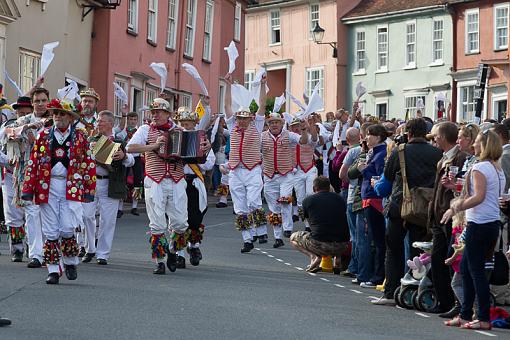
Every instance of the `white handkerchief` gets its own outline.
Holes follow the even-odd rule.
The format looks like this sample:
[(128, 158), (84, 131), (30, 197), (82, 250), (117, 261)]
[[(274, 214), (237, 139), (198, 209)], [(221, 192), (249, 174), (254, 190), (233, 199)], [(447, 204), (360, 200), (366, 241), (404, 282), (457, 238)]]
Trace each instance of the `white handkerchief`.
[(231, 74), (234, 72), (235, 68), (235, 62), (236, 60), (239, 56), (239, 54), (234, 41), (231, 41), (231, 42), (228, 47), (226, 47), (223, 49), (227, 52), (229, 60), (229, 73)]
[(166, 85), (167, 76), (168, 72), (167, 73), (166, 65), (163, 63), (158, 63), (152, 62), (150, 65), (154, 72), (160, 76), (160, 85), (161, 93), (164, 92)]
[(42, 53), (41, 58), (41, 73), (40, 71), (41, 76), (43, 76), (51, 63), (54, 57), (53, 49), (57, 47), (59, 44), (58, 40), (57, 42), (48, 43), (43, 45)]

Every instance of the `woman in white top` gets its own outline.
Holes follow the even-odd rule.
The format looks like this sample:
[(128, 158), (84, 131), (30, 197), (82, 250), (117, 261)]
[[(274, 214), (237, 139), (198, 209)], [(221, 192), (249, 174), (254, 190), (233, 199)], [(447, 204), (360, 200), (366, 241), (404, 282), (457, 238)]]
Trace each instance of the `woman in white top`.
[[(500, 225), (500, 212), (498, 199), (505, 187), (505, 179), (504, 174), (498, 162), (502, 152), (501, 142), (497, 134), (488, 130), (478, 134), (474, 144), (475, 154), (480, 160), (472, 167), (466, 178), (467, 194), (465, 198), (454, 203), (443, 217), (442, 223), (446, 223), (455, 214), (460, 211), (466, 211), (467, 226), (465, 234), (465, 245), (461, 265), (461, 271), (463, 278), (464, 301), (462, 304), (460, 316), (444, 323), (448, 326), (454, 326), (471, 329), (491, 329), (490, 318), (489, 285), (485, 270), (485, 263), (488, 258), (492, 258), (495, 244), (499, 235)], [(478, 298), (477, 320), (472, 321), (474, 297)]]

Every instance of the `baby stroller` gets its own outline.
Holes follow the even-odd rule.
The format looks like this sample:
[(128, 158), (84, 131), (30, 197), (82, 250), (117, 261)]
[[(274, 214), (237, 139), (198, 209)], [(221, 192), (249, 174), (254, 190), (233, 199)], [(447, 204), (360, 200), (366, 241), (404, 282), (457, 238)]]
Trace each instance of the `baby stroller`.
[(396, 289), (394, 294), (394, 298), (398, 306), (408, 309), (415, 309), (420, 311), (429, 312), (438, 306), (438, 301), (433, 287), (431, 275), (430, 253), (432, 246), (432, 242), (413, 242), (412, 247), (420, 249), (424, 251), (420, 256), (408, 261), (410, 269), (401, 280), (401, 286)]

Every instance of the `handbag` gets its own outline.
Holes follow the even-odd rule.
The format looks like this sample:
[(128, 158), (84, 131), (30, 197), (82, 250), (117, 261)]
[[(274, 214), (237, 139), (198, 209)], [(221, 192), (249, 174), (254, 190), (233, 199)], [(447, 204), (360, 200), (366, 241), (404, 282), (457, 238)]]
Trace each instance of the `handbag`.
[(405, 143), (399, 146), (398, 151), (401, 171), (403, 186), (403, 197), (401, 209), (401, 216), (404, 221), (420, 226), (425, 227), (427, 226), (428, 218), (428, 207), (433, 198), (434, 189), (425, 187), (417, 187), (410, 189), (407, 181), (405, 157), (404, 153), (405, 147)]
[(501, 286), (509, 284), (509, 266), (508, 261), (503, 250), (503, 227), (502, 225), (501, 230), (499, 244), (499, 249), (494, 254), (494, 268), (491, 275), (489, 282), (492, 285)]

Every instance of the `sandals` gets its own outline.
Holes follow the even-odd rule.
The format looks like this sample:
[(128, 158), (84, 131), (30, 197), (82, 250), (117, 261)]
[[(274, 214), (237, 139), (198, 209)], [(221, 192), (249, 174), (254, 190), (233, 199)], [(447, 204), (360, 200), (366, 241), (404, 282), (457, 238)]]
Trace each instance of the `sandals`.
[(464, 323), (463, 325), (459, 326), (464, 329), (481, 330), (491, 330), (492, 328), (492, 326), (490, 322), (484, 322), (479, 320), (475, 320), (470, 322)]
[(446, 326), (453, 327), (462, 327), (466, 324), (470, 322), (460, 318), (460, 316), (458, 316), (448, 321), (444, 321), (444, 325)]
[(318, 266), (310, 267), (312, 266), (307, 266), (306, 271), (307, 272), (312, 273), (316, 273), (320, 271), (321, 269), (319, 264)]

